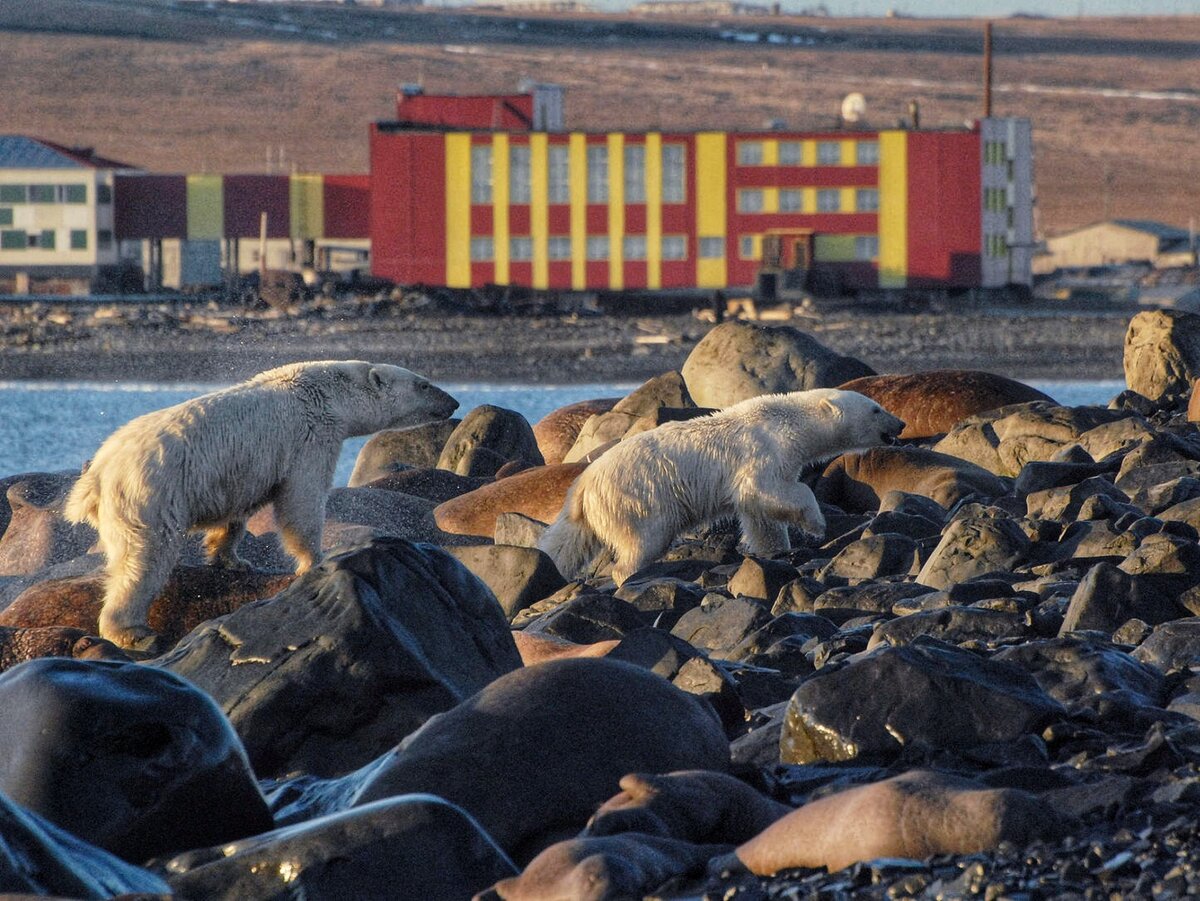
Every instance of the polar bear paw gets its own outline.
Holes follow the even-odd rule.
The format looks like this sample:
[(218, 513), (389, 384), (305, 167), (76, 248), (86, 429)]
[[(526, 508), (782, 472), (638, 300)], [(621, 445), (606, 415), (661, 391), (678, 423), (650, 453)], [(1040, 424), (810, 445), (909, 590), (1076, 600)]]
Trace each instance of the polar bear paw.
[(101, 629), (101, 636), (117, 645), (136, 659), (147, 659), (159, 655), (167, 649), (161, 636), (147, 626), (136, 625), (123, 627)]

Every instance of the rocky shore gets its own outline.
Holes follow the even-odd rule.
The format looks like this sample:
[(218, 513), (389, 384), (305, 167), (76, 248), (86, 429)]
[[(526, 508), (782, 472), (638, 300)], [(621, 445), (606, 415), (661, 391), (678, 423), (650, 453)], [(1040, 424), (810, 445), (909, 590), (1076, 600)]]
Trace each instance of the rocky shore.
[[(275, 365), (307, 359), (359, 358), (396, 363), (440, 380), (551, 383), (638, 381), (679, 366), (712, 325), (691, 315), (471, 315), (439, 309), (414, 310), (389, 300), (312, 301), (290, 316), (271, 310), (250, 313), (199, 305), (0, 305), (0, 379), (72, 379), (233, 382)], [(791, 322), (840, 352), (861, 358), (880, 372), (909, 372), (940, 368), (981, 368), (1018, 378), (1119, 379), (1127, 311), (1064, 311), (1051, 308), (991, 309), (963, 308), (919, 314), (840, 308), (800, 314)]]
[[(1200, 891), (1200, 402), (1190, 398), (1200, 367), (1200, 316), (1154, 312), (1121, 321), (1116, 371), (1131, 387), (1106, 407), (1062, 407), (990, 365), (933, 373), (918, 365), (917, 344), (994, 348), (1012, 362), (1069, 342), (1060, 325), (955, 314), (984, 328), (920, 334), (921, 317), (823, 318), (820, 328), (679, 320), (507, 322), (490, 340), (517, 338), (561, 366), (564, 335), (589, 335), (596, 361), (634, 334), (679, 333), (678, 360), (627, 396), (573, 404), (532, 425), (511, 411), (481, 406), (453, 422), (375, 435), (362, 450), (350, 486), (329, 494), (322, 566), (293, 578), (269, 508), (252, 517), (240, 548), (247, 570), (206, 565), (194, 539), (150, 613), (167, 652), (142, 660), (95, 636), (102, 585), (93, 532), (60, 516), (73, 473), (12, 474), (0, 485), (0, 811), (0, 891), (101, 899), (132, 891), (197, 899), (253, 897), (511, 899), (1176, 898)], [(693, 531), (618, 588), (602, 556), (586, 579), (568, 582), (536, 545), (575, 477), (614, 440), (759, 394), (845, 383), (906, 421), (903, 442), (846, 455), (804, 474), (827, 524), (819, 540), (792, 532), (792, 550), (768, 558), (743, 555), (732, 521)], [(456, 342), (450, 318), (442, 331), (412, 326), (429, 351)], [(1099, 336), (1112, 326), (1104, 317), (1081, 317), (1078, 332)], [(17, 356), (53, 356), (49, 334)], [(1080, 355), (1107, 343), (1077, 340)]]

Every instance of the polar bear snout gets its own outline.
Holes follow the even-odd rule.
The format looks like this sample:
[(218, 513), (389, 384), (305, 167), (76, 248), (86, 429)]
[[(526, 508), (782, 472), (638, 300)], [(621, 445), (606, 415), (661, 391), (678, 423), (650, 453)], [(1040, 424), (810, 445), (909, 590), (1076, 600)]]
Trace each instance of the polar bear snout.
[(428, 382), (423, 382), (418, 389), (418, 395), (426, 407), (430, 411), (430, 415), (439, 419), (447, 419), (457, 410), (460, 404), (453, 396)]
[(898, 443), (901, 434), (904, 430), (906, 426), (905, 422), (899, 418), (889, 413), (880, 407), (877, 412), (884, 421), (880, 433), (881, 443), (887, 445), (892, 445)]

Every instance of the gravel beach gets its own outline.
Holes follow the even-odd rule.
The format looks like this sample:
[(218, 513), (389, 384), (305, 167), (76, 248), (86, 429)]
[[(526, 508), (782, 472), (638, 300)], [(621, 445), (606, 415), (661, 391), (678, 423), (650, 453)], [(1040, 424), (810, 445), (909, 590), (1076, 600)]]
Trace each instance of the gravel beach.
[[(306, 359), (357, 358), (400, 364), (438, 379), (545, 384), (642, 380), (679, 366), (712, 325), (688, 313), (659, 316), (589, 315), (496, 316), (408, 310), (387, 301), (310, 304), (291, 317), (271, 311), (247, 314), (198, 306), (35, 305), (0, 307), (0, 378), (234, 382), (273, 366)], [(978, 368), (1017, 378), (1068, 379), (1120, 379), (1123, 339), (1131, 310), (1086, 312), (1045, 308), (972, 310), (911, 314), (841, 309), (794, 317), (787, 323), (808, 332), (838, 352), (859, 358), (883, 374), (940, 368)]]

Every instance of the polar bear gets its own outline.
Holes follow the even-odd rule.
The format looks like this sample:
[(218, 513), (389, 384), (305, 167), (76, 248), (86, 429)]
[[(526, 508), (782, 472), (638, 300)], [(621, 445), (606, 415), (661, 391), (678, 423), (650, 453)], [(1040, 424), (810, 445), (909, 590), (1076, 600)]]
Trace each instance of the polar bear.
[(149, 608), (179, 558), (188, 530), (205, 529), (204, 547), (212, 562), (241, 567), (236, 548), (250, 513), (272, 502), (284, 547), (302, 573), (320, 560), (325, 504), (343, 439), (384, 429), (410, 427), (449, 417), (459, 402), (420, 376), (397, 366), (355, 361), (317, 361), (291, 364), (264, 372), (247, 381), (132, 420), (106, 439), (67, 497), (63, 515), (72, 522), (87, 522), (97, 529), (106, 561), (106, 587), (99, 623), (100, 635), (123, 647), (148, 651), (158, 638), (148, 625)]
[(906, 424), (862, 394), (830, 388), (753, 397), (705, 417), (665, 424), (622, 440), (581, 473), (568, 492), (563, 509), (538, 542), (566, 578), (578, 578), (602, 546), (616, 554), (611, 576), (618, 584), (663, 553), (681, 532), (724, 516), (738, 516), (747, 550), (760, 555), (789, 550), (788, 523), (816, 536), (824, 534), (825, 522), (810, 488), (797, 480), (803, 467), (847, 452), (894, 441)]

